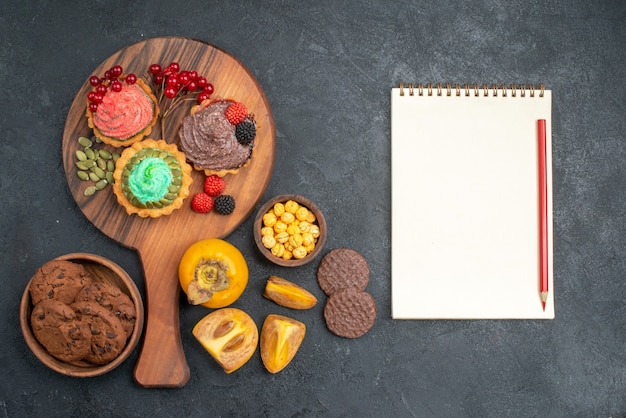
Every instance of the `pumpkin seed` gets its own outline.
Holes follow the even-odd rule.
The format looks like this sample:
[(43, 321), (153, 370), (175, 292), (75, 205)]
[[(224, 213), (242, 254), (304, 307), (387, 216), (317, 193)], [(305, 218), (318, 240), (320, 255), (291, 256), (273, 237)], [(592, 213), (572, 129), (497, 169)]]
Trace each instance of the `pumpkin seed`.
[(105, 177), (107, 181), (109, 184), (113, 184), (114, 182), (114, 178), (112, 173), (110, 172), (106, 172), (105, 175)]
[(116, 162), (119, 158), (121, 155), (118, 153), (112, 153), (113, 162), (114, 161)]
[(95, 161), (91, 159), (88, 159), (83, 162), (85, 166), (89, 169), (96, 166), (96, 162)]
[(82, 180), (85, 181), (89, 180), (89, 175), (87, 172), (80, 170), (77, 172), (77, 176)]
[(88, 170), (89, 168), (85, 163), (84, 161), (77, 161), (75, 164), (78, 169), (81, 170)]
[(100, 179), (104, 179), (105, 177), (105, 171), (103, 170), (99, 167), (94, 167), (94, 172), (98, 177)]
[(91, 148), (86, 148), (84, 152), (86, 154), (87, 158), (91, 160), (96, 160), (94, 150)]
[(115, 171), (115, 164), (112, 160), (108, 160), (106, 164), (106, 169), (111, 172)]
[(102, 179), (98, 181), (95, 186), (96, 190), (102, 190), (108, 183), (106, 179)]
[(104, 150), (99, 150), (99, 156), (107, 160), (111, 160), (112, 158), (112, 154), (106, 150), (102, 149)]
[(85, 161), (87, 158), (87, 156), (85, 152), (81, 150), (76, 150), (75, 154), (76, 158), (80, 161)]
[(132, 204), (137, 207), (142, 208), (146, 208), (146, 206), (145, 204), (140, 202), (136, 197), (133, 197), (133, 199), (131, 201)]
[(96, 182), (100, 180), (100, 177), (94, 172), (90, 172), (88, 175), (89, 179), (94, 182)]
[(96, 191), (96, 187), (94, 186), (90, 186), (85, 189), (84, 194), (86, 196), (92, 196)]
[(78, 140), (79, 144), (85, 148), (88, 148), (92, 146), (92, 142), (89, 138), (82, 136), (78, 138)]

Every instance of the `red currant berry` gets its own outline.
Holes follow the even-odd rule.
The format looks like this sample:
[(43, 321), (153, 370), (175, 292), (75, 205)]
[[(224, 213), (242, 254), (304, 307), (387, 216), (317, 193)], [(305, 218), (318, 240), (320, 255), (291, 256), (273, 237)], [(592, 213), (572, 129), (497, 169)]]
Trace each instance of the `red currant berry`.
[(179, 82), (178, 77), (175, 75), (170, 75), (166, 80), (166, 86), (171, 87), (176, 87)]
[(197, 71), (193, 70), (189, 71), (189, 73), (191, 80), (197, 81), (198, 77), (198, 75)]
[(151, 65), (149, 69), (150, 73), (154, 75), (157, 75), (162, 72), (162, 68), (160, 64), (155, 63)]
[(106, 94), (106, 93), (108, 89), (106, 85), (105, 84), (101, 84), (96, 87), (96, 92), (102, 94), (102, 95)]
[(186, 90), (190, 91), (191, 92), (195, 91), (197, 88), (197, 82), (192, 80), (185, 85)]
[(135, 84), (137, 80), (136, 74), (130, 73), (126, 75), (126, 83), (129, 85)]
[(106, 70), (108, 71), (105, 71), (104, 76), (105, 79), (111, 79), (112, 77), (112, 75), (110, 70)]
[(89, 81), (90, 85), (94, 87), (100, 84), (100, 78), (97, 76), (94, 75), (90, 77)]
[(89, 104), (89, 108), (91, 112), (96, 112), (98, 107), (98, 104), (94, 102), (93, 102)]
[(96, 92), (93, 97), (93, 103), (99, 104), (100, 103), (103, 101), (104, 95), (100, 93)]
[(180, 67), (178, 63), (176, 62), (171, 62), (169, 65), (169, 67), (172, 71), (176, 73), (180, 71)]
[(178, 75), (178, 82), (183, 85), (186, 85), (188, 82), (189, 84), (190, 78), (188, 72), (184, 71)]
[(94, 97), (96, 93), (95, 91), (91, 91), (89, 92), (87, 97), (90, 102), (93, 102), (94, 98)]
[(115, 92), (120, 92), (122, 89), (123, 88), (122, 83), (116, 80), (111, 83), (111, 90)]
[(207, 83), (207, 84), (204, 88), (203, 86), (203, 91), (205, 91), (211, 94), (214, 92), (214, 88), (212, 84), (211, 83)]
[(208, 92), (204, 91), (200, 92), (197, 97), (197, 102), (198, 104), (206, 100), (210, 99), (210, 95)]
[(199, 88), (203, 89), (208, 83), (207, 79), (203, 76), (199, 76), (197, 79), (197, 84)]
[(110, 70), (112, 77), (118, 77), (122, 75), (123, 73), (123, 68), (119, 65), (114, 65)]
[(178, 91), (175, 87), (167, 87), (164, 92), (165, 96), (170, 99), (175, 97), (177, 95)]
[(158, 75), (154, 75), (153, 82), (154, 80), (154, 83), (159, 85), (163, 83), (164, 79), (164, 76), (161, 74), (156, 74)]

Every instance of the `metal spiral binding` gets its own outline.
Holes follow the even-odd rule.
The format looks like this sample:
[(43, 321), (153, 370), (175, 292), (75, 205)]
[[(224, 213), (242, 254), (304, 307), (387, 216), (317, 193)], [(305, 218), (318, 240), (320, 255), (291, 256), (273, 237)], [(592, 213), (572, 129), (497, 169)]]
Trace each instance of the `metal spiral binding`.
[[(475, 83), (471, 85), (466, 83), (462, 86), (458, 83), (453, 84), (447, 83), (443, 87), (441, 82), (434, 85), (431, 83), (424, 84), (419, 82), (415, 87), (413, 83), (408, 83), (408, 95), (429, 96), (442, 96), (444, 91), (447, 96), (452, 96), (453, 92), (457, 96), (461, 96), (462, 92), (465, 96), (486, 97), (498, 97), (499, 94), (502, 97), (507, 97), (509, 90), (512, 97), (526, 97), (527, 95), (532, 98), (538, 90), (538, 97), (544, 97), (545, 87), (543, 83), (538, 84), (537, 90), (533, 84), (522, 84), (518, 85), (514, 84), (510, 84), (508, 88), (504, 83), (499, 86), (495, 83), (490, 86), (485, 83), (481, 85)], [(399, 83), (400, 96), (404, 96), (404, 82)]]

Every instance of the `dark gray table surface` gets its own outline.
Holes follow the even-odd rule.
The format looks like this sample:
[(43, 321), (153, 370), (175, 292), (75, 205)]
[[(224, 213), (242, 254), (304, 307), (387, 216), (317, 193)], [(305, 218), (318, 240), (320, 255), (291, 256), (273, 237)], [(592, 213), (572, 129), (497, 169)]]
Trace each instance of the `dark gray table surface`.
[[(53, 2), (8, 0), (0, 4), (0, 195), (0, 336), (0, 416), (254, 416), (621, 417), (626, 416), (626, 64), (626, 1), (614, 0), (543, 2), (538, 0), (303, 2), (177, 1)], [(276, 120), (277, 148), (275, 171), (262, 201), (281, 193), (302, 193), (323, 208), (330, 230), (326, 248), (351, 247), (365, 255), (371, 268), (369, 290), (378, 304), (378, 318), (371, 332), (354, 341), (333, 336), (324, 325), (321, 303), (312, 310), (295, 314), (275, 307), (259, 295), (266, 277), (273, 273), (297, 281), (325, 300), (315, 280), (317, 261), (296, 270), (276, 267), (263, 260), (253, 245), (251, 218), (226, 238), (243, 250), (251, 269), (251, 284), (236, 306), (249, 311), (259, 325), (269, 312), (290, 314), (308, 324), (308, 334), (292, 365), (274, 376), (263, 369), (258, 351), (245, 367), (227, 376), (190, 334), (192, 326), (209, 311), (180, 302), (180, 320), (184, 348), (191, 371), (190, 381), (182, 389), (144, 389), (134, 383), (132, 373), (139, 349), (121, 367), (102, 377), (86, 379), (67, 378), (44, 367), (29, 351), (20, 332), (18, 311), (21, 294), (33, 271), (46, 260), (77, 250), (105, 255), (125, 268), (143, 291), (143, 275), (137, 254), (104, 236), (81, 214), (68, 190), (61, 161), (61, 140), (65, 117), (76, 92), (97, 65), (124, 46), (148, 38), (167, 35), (186, 36), (212, 43), (237, 57), (254, 74), (266, 92)], [(556, 320), (550, 321), (393, 321), (390, 316), (390, 88), (401, 82), (545, 83), (553, 92), (554, 254)]]

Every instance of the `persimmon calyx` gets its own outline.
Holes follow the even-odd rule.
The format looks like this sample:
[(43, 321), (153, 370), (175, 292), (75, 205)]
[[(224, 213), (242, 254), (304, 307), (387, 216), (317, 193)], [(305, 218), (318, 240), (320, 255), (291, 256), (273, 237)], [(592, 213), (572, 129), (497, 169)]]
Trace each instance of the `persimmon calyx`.
[(189, 303), (193, 305), (198, 305), (207, 302), (212, 297), (215, 292), (227, 289), (229, 287), (228, 266), (221, 261), (217, 260), (201, 258), (197, 264), (194, 271), (194, 277), (189, 283), (187, 290), (187, 298)]

